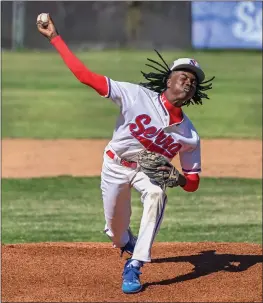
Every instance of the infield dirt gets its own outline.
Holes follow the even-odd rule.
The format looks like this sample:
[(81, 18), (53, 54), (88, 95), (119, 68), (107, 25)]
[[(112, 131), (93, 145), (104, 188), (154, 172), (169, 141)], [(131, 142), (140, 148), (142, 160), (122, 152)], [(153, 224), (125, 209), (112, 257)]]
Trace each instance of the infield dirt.
[(155, 243), (152, 252), (153, 258), (152, 263), (145, 265), (142, 269), (143, 274), (141, 278), (143, 285), (143, 291), (137, 294), (126, 295), (121, 292), (121, 274), (125, 258), (120, 258), (117, 250), (112, 248), (109, 243), (39, 243), (41, 244), (11, 245), (2, 245), (2, 302), (262, 302), (262, 247), (256, 244), (228, 243)]
[[(99, 176), (101, 171), (103, 151), (108, 142), (105, 140), (88, 140), (84, 139), (78, 140), (42, 140), (20, 139), (2, 139), (2, 178), (16, 178), (39, 177), (64, 175), (83, 176)], [(221, 139), (219, 140), (202, 140), (202, 145), (201, 149), (202, 157), (202, 176), (219, 177), (233, 177), (256, 178), (262, 178), (262, 141), (256, 140), (231, 140)], [(180, 167), (177, 156), (173, 162), (179, 169)]]
[[(124, 295), (121, 291), (121, 274), (125, 260), (119, 257), (119, 251), (112, 248), (111, 243), (46, 243), (2, 245), (2, 302), (262, 302), (262, 246), (258, 244), (240, 243), (215, 243), (211, 242), (193, 243), (171, 243), (155, 243), (152, 252), (153, 262), (142, 267), (142, 274), (143, 291), (133, 295)], [(2, 143), (2, 178), (23, 178), (65, 175), (82, 176), (91, 176), (100, 175), (103, 151), (108, 141), (100, 140), (48, 140), (4, 139)], [(233, 177), (262, 178), (262, 142), (253, 140), (202, 140), (203, 176), (220, 177)], [(178, 159), (173, 162), (178, 166)]]

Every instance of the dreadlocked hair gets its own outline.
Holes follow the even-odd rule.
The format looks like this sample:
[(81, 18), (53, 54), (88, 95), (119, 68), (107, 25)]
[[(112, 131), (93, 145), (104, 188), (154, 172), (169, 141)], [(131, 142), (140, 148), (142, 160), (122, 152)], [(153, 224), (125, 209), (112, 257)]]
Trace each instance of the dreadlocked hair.
[[(142, 71), (141, 72), (143, 76), (149, 82), (142, 82), (138, 84), (155, 92), (160, 93), (164, 92), (167, 88), (167, 81), (172, 72), (172, 71), (169, 67), (166, 62), (158, 51), (154, 50), (157, 54), (160, 59), (161, 59), (162, 63), (160, 63), (154, 60), (147, 58), (148, 61), (154, 64), (153, 65), (146, 63), (145, 65), (152, 68), (157, 72), (146, 73)], [(203, 92), (212, 89), (212, 83), (208, 83), (215, 79), (215, 76), (210, 79), (197, 84), (196, 91), (194, 95), (191, 99), (184, 102), (183, 105), (198, 104), (203, 104), (203, 99), (209, 99), (208, 95)]]

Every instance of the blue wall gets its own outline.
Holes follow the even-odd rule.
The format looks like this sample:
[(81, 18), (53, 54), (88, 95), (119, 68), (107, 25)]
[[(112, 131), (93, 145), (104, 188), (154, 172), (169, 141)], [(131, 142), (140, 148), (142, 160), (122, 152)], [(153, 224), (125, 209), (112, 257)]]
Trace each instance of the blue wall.
[(262, 49), (262, 2), (245, 1), (243, 2), (233, 1), (235, 2), (192, 2), (192, 44), (193, 48), (232, 48), (255, 49)]

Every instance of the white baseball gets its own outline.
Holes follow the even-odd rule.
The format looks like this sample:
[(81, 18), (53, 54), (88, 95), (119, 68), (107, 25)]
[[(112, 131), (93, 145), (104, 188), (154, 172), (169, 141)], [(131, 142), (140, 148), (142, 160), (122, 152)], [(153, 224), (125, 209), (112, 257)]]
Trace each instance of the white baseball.
[(48, 25), (48, 14), (46, 13), (42, 13), (40, 14), (39, 14), (37, 18), (37, 22), (38, 22), (40, 21), (43, 27), (49, 26)]

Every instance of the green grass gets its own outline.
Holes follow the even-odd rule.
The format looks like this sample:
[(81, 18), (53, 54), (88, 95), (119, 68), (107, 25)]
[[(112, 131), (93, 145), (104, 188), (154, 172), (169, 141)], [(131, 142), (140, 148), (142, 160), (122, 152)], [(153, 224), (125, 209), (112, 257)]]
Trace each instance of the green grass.
[[(2, 137), (64, 138), (110, 138), (113, 130), (119, 109), (108, 100), (100, 97), (91, 89), (79, 83), (67, 68), (59, 56), (55, 51), (47, 52), (2, 52)], [(189, 56), (194, 57), (199, 61), (206, 72), (207, 77), (216, 76), (213, 90), (209, 91), (210, 100), (204, 100), (204, 106), (191, 106), (185, 109), (187, 113), (203, 138), (225, 137), (232, 138), (261, 138), (262, 130), (262, 58), (260, 52), (235, 52), (231, 51), (217, 52), (171, 52), (161, 52), (168, 63), (181, 56)], [(77, 56), (91, 69), (119, 81), (129, 81), (137, 83), (143, 80), (139, 70), (150, 70), (144, 67), (147, 57), (156, 58), (153, 51), (117, 51), (96, 51), (77, 52)]]
[[(30, 179), (2, 179), (2, 243), (40, 242), (47, 241), (108, 241), (107, 237), (103, 234), (104, 220), (100, 190), (100, 178), (73, 178), (65, 175), (66, 177)], [(200, 189), (194, 193), (187, 193), (180, 189), (168, 189), (168, 202), (162, 227), (157, 237), (156, 241), (214, 241), (262, 243), (262, 207), (261, 180), (237, 179), (225, 179), (203, 178)], [(139, 194), (134, 190), (132, 204), (133, 210), (131, 227), (137, 232), (139, 226), (142, 207)]]

